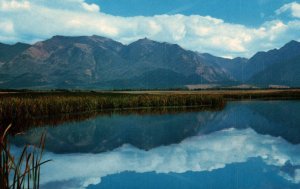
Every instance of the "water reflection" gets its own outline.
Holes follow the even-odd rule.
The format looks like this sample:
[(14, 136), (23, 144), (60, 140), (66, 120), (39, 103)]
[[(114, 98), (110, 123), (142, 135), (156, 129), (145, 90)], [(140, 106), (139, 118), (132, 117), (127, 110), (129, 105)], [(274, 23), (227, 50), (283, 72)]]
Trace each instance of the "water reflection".
[(189, 113), (174, 114), (158, 115), (122, 115), (116, 114), (108, 116), (100, 116), (96, 118), (80, 122), (67, 123), (57, 127), (36, 128), (30, 131), (23, 136), (17, 138), (14, 143), (21, 147), (25, 143), (38, 143), (40, 134), (46, 131), (47, 135), (46, 142), (46, 149), (56, 153), (83, 153), (87, 152), (92, 153), (97, 153), (112, 150), (125, 144), (130, 144), (144, 150), (148, 150), (157, 146), (166, 145), (177, 143), (190, 136), (196, 135), (201, 125), (197, 117), (198, 113), (194, 112)]
[(98, 153), (112, 150), (125, 144), (130, 144), (141, 149), (148, 150), (157, 146), (166, 145), (177, 143), (188, 137), (198, 135), (206, 135), (213, 132), (229, 128), (235, 128), (239, 129), (252, 128), (258, 133), (281, 137), (294, 144), (300, 143), (300, 116), (299, 101), (257, 101), (253, 102), (235, 102), (229, 103), (223, 111), (205, 111), (195, 112), (196, 109), (191, 109), (190, 112), (180, 111), (158, 111), (150, 113), (144, 112), (123, 112), (102, 114), (83, 121), (66, 123), (60, 125), (56, 127), (45, 127), (32, 129), (23, 136), (17, 138), (14, 142), (16, 145), (21, 146), (25, 143), (38, 143), (41, 133), (46, 131), (47, 135), (47, 150), (57, 153), (76, 153), (83, 152)]
[(215, 117), (201, 127), (200, 133), (204, 134), (208, 134), (212, 132), (228, 128), (234, 128), (241, 129), (250, 128), (254, 129), (257, 133), (271, 135), (277, 137), (281, 137), (291, 143), (296, 144), (300, 144), (300, 115), (300, 101), (248, 101), (243, 102), (232, 102), (222, 111), (213, 113), (214, 116)]
[[(150, 189), (154, 188), (159, 189), (171, 188), (174, 189), (197, 189), (201, 188), (230, 189), (266, 189), (270, 188), (283, 189), (281, 188), (290, 189), (298, 189), (299, 185), (292, 183), (274, 172), (278, 172), (279, 168), (271, 165), (267, 165), (259, 158), (250, 158), (247, 162), (241, 163), (235, 163), (228, 165), (223, 169), (219, 169), (212, 171), (206, 171), (196, 172), (190, 171), (183, 173), (167, 173), (169, 174), (162, 173), (148, 172), (143, 174), (132, 172), (124, 172), (105, 177), (101, 179), (101, 183), (93, 185), (89, 185), (87, 189), (107, 189), (111, 188), (116, 189), (123, 189), (125, 184), (126, 188), (135, 189), (141, 189), (139, 188)], [(48, 188), (48, 184), (45, 188)]]
[[(178, 144), (158, 147), (147, 151), (141, 150), (129, 145), (124, 145), (119, 148), (109, 152), (96, 154), (83, 153), (69, 154), (55, 154), (49, 151), (45, 155), (45, 159), (53, 159), (54, 161), (44, 166), (42, 174), (42, 181), (45, 186), (50, 185), (55, 185), (59, 188), (72, 188), (75, 184), (77, 188), (83, 188), (93, 184), (99, 184), (104, 177), (128, 171), (142, 174), (150, 172), (167, 174), (172, 173), (182, 174), (190, 171), (195, 172), (210, 172), (221, 169), (226, 169), (226, 166), (238, 163), (247, 163), (250, 158), (259, 158), (263, 163), (262, 168), (270, 166), (278, 167), (272, 172), (272, 176), (268, 182), (272, 183), (272, 177), (275, 176), (283, 178), (284, 182), (291, 180), (290, 184), (299, 185), (300, 179), (300, 171), (298, 168), (300, 164), (300, 146), (291, 144), (281, 138), (257, 134), (253, 129), (244, 129), (240, 130), (234, 129), (229, 129), (215, 132), (209, 135), (191, 137)], [(288, 162), (296, 170), (294, 175), (288, 175), (284, 168)], [(249, 170), (244, 170), (246, 174)]]
[(66, 123), (56, 127), (36, 128), (19, 137), (14, 140), (12, 150), (18, 151), (23, 144), (36, 142), (43, 131), (47, 131), (47, 151), (44, 158), (54, 160), (43, 168), (42, 176), (43, 188), (197, 188), (300, 188), (300, 182), (300, 101), (255, 101), (253, 102), (230, 102), (223, 111), (186, 112), (161, 114), (132, 114), (128, 115), (116, 114), (101, 116), (78, 122)]
[[(120, 115), (156, 115), (173, 114), (177, 114), (190, 112), (209, 111), (216, 111), (223, 110), (224, 106), (217, 107), (205, 106), (197, 106), (193, 107), (173, 107), (151, 108), (142, 108), (120, 109), (110, 109), (101, 111), (87, 112), (68, 114), (61, 114), (48, 117), (49, 116), (41, 117), (33, 117), (26, 115), (23, 117), (18, 117), (12, 118), (4, 116), (5, 117), (0, 117), (0, 124), (7, 127), (10, 123), (14, 126), (8, 131), (13, 135), (20, 133), (26, 132), (32, 128), (43, 127), (46, 125), (51, 126), (60, 126), (65, 123), (70, 123), (83, 121), (88, 119), (92, 119), (98, 116), (109, 116), (117, 114)], [(5, 130), (5, 127), (1, 127), (0, 130)]]

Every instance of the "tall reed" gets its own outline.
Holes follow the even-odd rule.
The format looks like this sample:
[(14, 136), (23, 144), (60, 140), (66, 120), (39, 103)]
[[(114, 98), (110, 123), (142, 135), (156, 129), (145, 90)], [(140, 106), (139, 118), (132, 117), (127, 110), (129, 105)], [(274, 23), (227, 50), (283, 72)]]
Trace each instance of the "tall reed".
[(8, 130), (12, 127), (9, 125), (4, 131), (1, 136), (0, 141), (0, 189), (25, 189), (23, 188), (31, 189), (38, 189), (40, 184), (40, 175), (41, 165), (49, 161), (42, 161), (42, 157), (45, 145), (45, 137), (44, 133), (41, 137), (40, 142), (38, 146), (31, 146), (25, 145), (19, 157), (13, 155), (10, 150), (10, 146), (8, 136)]

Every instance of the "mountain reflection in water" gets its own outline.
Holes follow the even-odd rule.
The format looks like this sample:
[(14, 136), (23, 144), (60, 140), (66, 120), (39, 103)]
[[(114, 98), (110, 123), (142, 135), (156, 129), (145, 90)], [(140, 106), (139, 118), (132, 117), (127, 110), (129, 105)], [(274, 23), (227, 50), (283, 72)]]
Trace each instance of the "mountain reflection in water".
[[(29, 131), (24, 135), (16, 137), (13, 142), (12, 150), (18, 151), (24, 143), (35, 143), (42, 132), (47, 131), (47, 139), (45, 159), (54, 159), (42, 169), (42, 188), (123, 188), (179, 188), (196, 188), (209, 186), (219, 189), (222, 185), (226, 188), (300, 188), (300, 116), (300, 101), (250, 101), (248, 102), (230, 102), (222, 111), (182, 112), (175, 114), (131, 114), (127, 115), (115, 114), (100, 116), (83, 121), (67, 123), (54, 127), (35, 128)], [(241, 178), (236, 178), (235, 174), (240, 174)], [(210, 182), (217, 179), (219, 182)], [(148, 185), (144, 183), (146, 178)]]

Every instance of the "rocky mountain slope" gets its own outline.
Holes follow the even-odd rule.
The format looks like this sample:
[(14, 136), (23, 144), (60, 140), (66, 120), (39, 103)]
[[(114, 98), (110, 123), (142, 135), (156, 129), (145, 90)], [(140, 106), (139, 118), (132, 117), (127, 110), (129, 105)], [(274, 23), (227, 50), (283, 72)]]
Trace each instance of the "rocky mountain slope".
[(144, 88), (173, 88), (182, 87), (186, 85), (215, 84), (220, 86), (229, 85), (238, 85), (244, 83), (264, 86), (272, 84), (295, 86), (300, 86), (299, 72), (300, 64), (299, 60), (300, 54), (300, 43), (296, 41), (291, 41), (281, 48), (268, 51), (269, 52), (259, 52), (249, 59), (243, 58), (228, 59), (214, 56), (206, 53), (200, 53), (187, 50), (175, 44), (171, 44), (163, 42), (157, 42), (146, 38), (138, 40), (128, 45), (124, 45), (116, 41), (107, 38), (95, 36), (81, 36), (77, 37), (59, 36), (55, 36), (50, 39), (30, 45), (19, 43), (12, 45), (0, 44), (0, 88), (82, 88), (105, 89)]
[(126, 88), (127, 83), (131, 84), (138, 81), (138, 86), (142, 88), (153, 88), (160, 87), (161, 83), (154, 81), (165, 81), (167, 87), (181, 86), (192, 83), (208, 83), (229, 82), (234, 80), (226, 71), (216, 64), (205, 62), (198, 53), (186, 50), (177, 45), (157, 42), (147, 39), (142, 39), (128, 45), (124, 45), (113, 40), (97, 36), (85, 37), (72, 37), (56, 36), (48, 40), (36, 43), (13, 59), (5, 63), (1, 68), (0, 73), (6, 77), (2, 76), (1, 81), (3, 86), (20, 88), (20, 87), (65, 88), (89, 87), (98, 88)]

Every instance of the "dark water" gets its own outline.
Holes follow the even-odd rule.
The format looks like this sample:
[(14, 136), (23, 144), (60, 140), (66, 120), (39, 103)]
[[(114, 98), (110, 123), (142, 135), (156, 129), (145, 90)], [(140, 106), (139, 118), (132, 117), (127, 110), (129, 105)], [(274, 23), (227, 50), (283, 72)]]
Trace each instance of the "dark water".
[(38, 141), (42, 132), (47, 132), (46, 152), (43, 158), (54, 160), (42, 167), (42, 188), (67, 188), (86, 188), (91, 189), (100, 188), (128, 189), (159, 188), (186, 188), (237, 189), (300, 188), (300, 101), (253, 101), (251, 102), (231, 102), (222, 111), (184, 112), (176, 114), (152, 115), (123, 115), (117, 114), (95, 117), (84, 121), (62, 124), (58, 126), (32, 129), (23, 136), (16, 137), (12, 148), (17, 152), (24, 143), (34, 143)]

